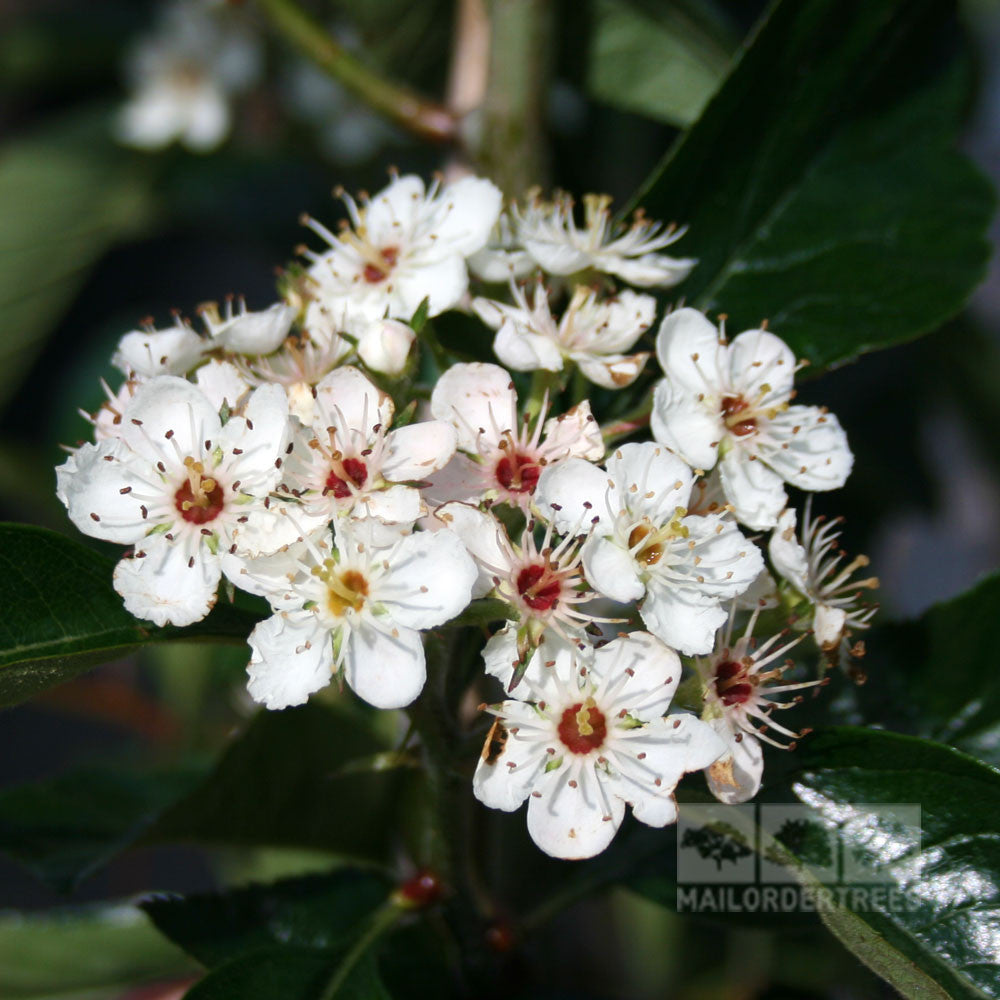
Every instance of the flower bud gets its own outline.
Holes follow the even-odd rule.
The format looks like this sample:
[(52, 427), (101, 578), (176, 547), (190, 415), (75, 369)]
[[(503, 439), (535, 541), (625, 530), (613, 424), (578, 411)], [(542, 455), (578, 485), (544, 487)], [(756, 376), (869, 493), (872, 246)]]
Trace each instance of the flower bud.
[(405, 367), (411, 347), (415, 339), (415, 332), (403, 322), (389, 319), (384, 319), (369, 325), (359, 339), (357, 351), (361, 359), (369, 369), (394, 377), (400, 375)]

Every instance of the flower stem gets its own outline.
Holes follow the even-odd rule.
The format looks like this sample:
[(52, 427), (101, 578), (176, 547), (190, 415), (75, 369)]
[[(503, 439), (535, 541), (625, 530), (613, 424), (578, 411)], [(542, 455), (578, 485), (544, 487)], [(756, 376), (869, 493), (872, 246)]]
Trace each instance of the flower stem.
[(425, 139), (444, 142), (454, 140), (456, 133), (456, 119), (448, 110), (405, 87), (387, 80), (368, 67), (332, 38), (325, 27), (293, 0), (257, 0), (259, 7), (277, 31), (289, 42), (327, 73), (371, 107), (404, 128)]
[(390, 898), (374, 915), (367, 929), (358, 939), (346, 954), (325, 986), (319, 1000), (334, 1000), (358, 962), (375, 942), (380, 937), (396, 923), (406, 910)]

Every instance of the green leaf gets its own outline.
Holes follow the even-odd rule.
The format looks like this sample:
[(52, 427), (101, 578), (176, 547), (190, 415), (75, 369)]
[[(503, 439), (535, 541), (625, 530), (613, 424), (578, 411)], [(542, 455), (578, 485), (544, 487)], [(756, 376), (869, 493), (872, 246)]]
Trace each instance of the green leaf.
[(145, 770), (117, 768), (77, 770), (48, 781), (19, 786), (0, 792), (0, 849), (65, 891), (122, 851), (139, 844), (192, 841), (208, 844), (310, 848), (377, 861), (387, 857), (402, 771), (338, 773), (344, 764), (386, 750), (386, 743), (373, 731), (372, 714), (348, 705), (327, 706), (316, 701), (280, 712), (262, 711), (230, 745), (214, 769), (193, 763)]
[(257, 885), (225, 892), (176, 898), (153, 898), (140, 904), (159, 931), (203, 964), (212, 968), (242, 955), (279, 944), (327, 950), (345, 947), (357, 936), (358, 928), (388, 899), (393, 883), (376, 872), (345, 868), (332, 873), (284, 880), (268, 885)]
[(932, 330), (960, 308), (983, 275), (990, 250), (984, 234), (995, 208), (991, 187), (953, 146), (968, 94), (968, 66), (959, 54), (952, 5), (944, 0), (786, 0), (773, 8), (701, 118), (675, 145), (635, 198), (651, 215), (690, 226), (677, 249), (700, 260), (681, 290), (690, 304), (728, 314), (730, 331), (756, 326), (764, 319), (799, 355), (826, 367)]
[(41, 345), (41, 340), (77, 293), (92, 265), (117, 241), (147, 222), (153, 207), (147, 180), (137, 169), (136, 160), (110, 142), (107, 116), (88, 113), (56, 123), (0, 148), (0, 254), (0, 328), (5, 332), (0, 345), (0, 404), (13, 391)]
[[(802, 771), (790, 786), (797, 797), (812, 808), (822, 824), (835, 833), (843, 852), (849, 852), (865, 880), (895, 892), (869, 893), (860, 907), (848, 893), (833, 911), (820, 914), (827, 926), (861, 959), (905, 996), (968, 998), (996, 996), (1000, 988), (1000, 967), (996, 963), (996, 929), (1000, 924), (1000, 844), (995, 829), (1000, 810), (1000, 773), (953, 749), (916, 738), (872, 730), (845, 727), (818, 733), (803, 744), (800, 761)], [(879, 808), (879, 802), (920, 806), (920, 829), (913, 828), (904, 816)]]
[(391, 1000), (379, 978), (374, 958), (370, 953), (364, 955), (353, 967), (339, 987), (331, 992), (328, 987), (337, 974), (343, 957), (333, 953), (305, 948), (272, 947), (235, 959), (210, 973), (185, 994), (185, 1000), (316, 1000)]
[(675, 125), (686, 126), (696, 120), (723, 78), (729, 59), (729, 48), (701, 26), (677, 5), (646, 5), (629, 0), (596, 0), (593, 11), (594, 20), (587, 82), (589, 91), (598, 100)]
[(204, 621), (184, 629), (172, 627), (158, 628), (138, 620), (125, 610), (111, 583), (114, 563), (85, 546), (49, 530), (26, 525), (0, 524), (0, 605), (6, 610), (0, 621), (0, 706), (16, 704), (44, 689), (63, 682), (96, 665), (121, 656), (142, 644), (167, 641), (217, 639), (243, 643), (260, 616), (222, 603)]
[(7, 1000), (32, 1000), (90, 990), (100, 991), (101, 996), (115, 996), (137, 982), (190, 975), (198, 968), (178, 949), (163, 938), (136, 907), (122, 904), (52, 912), (38, 915), (6, 915), (0, 919), (0, 995)]

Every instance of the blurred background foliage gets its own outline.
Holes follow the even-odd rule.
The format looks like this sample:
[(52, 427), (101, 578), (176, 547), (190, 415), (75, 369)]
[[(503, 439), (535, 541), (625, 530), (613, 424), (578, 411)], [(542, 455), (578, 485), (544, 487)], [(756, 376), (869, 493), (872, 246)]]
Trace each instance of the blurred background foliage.
[[(232, 6), (264, 50), (264, 73), (235, 103), (232, 133), (216, 150), (200, 155), (174, 146), (152, 153), (117, 144), (111, 125), (124, 100), (127, 53), (155, 23), (160, 5), (136, 0), (6, 0), (0, 13), (0, 517), (74, 534), (52, 491), (60, 446), (88, 436), (77, 407), (96, 410), (113, 345), (147, 315), (164, 325), (170, 314), (235, 291), (257, 309), (273, 300), (275, 267), (290, 261), (303, 235), (297, 216), (338, 217), (330, 190), (377, 188), (391, 165), (426, 175), (446, 165), (448, 153), (379, 118), (268, 32), (253, 2)], [(254, 719), (243, 689), (244, 648), (187, 644), (152, 647), (86, 674), (0, 716), (0, 825), (6, 849), (44, 879), (0, 859), (0, 995), (7, 999), (169, 996), (165, 989), (131, 992), (143, 983), (185, 984), (198, 970), (190, 957), (160, 936), (130, 899), (154, 891), (204, 891), (329, 868), (329, 847), (378, 859), (390, 816), (418, 815), (423, 793), (402, 767), (375, 774), (336, 772), (331, 760), (375, 760), (399, 742), (391, 722), (333, 695), (305, 715)], [(995, 267), (965, 313), (934, 334), (829, 373), (803, 391), (838, 413), (856, 452), (856, 471), (829, 511), (847, 515), (845, 547), (870, 553), (881, 580), (884, 614), (905, 618), (958, 593), (997, 563), (1000, 552), (1000, 275)], [(574, 192), (607, 191), (624, 205), (683, 128), (698, 118), (764, 5), (754, 0), (560, 0), (551, 13), (551, 87), (536, 97), (545, 109), (551, 183)], [(713, 921), (681, 919), (657, 903), (660, 872), (566, 908), (547, 926), (529, 916), (506, 974), (513, 996), (659, 998), (873, 997), (893, 994), (810, 917)], [(456, 16), (451, 0), (316, 0), (307, 6), (365, 64), (430, 96), (445, 94)], [(1000, 10), (984, 0), (962, 6), (978, 96), (967, 109), (963, 144), (988, 174), (1000, 179)], [(538, 900), (565, 867), (527, 849), (522, 817), (513, 815), (472, 831), (493, 879), (504, 884), (512, 902)], [(841, 721), (891, 717), (903, 679), (879, 676), (877, 643), (869, 663), (874, 682), (835, 703)], [(617, 849), (584, 871), (570, 895), (612, 880), (624, 857), (643, 850), (643, 833), (632, 827)], [(402, 988), (427, 953), (420, 931), (407, 931), (382, 977)], [(950, 702), (920, 679), (942, 725), (979, 693), (962, 685)], [(109, 785), (100, 763), (154, 764), (158, 775)], [(928, 639), (901, 625), (885, 637), (927, 663)], [(306, 754), (292, 788), (272, 765), (295, 726), (288, 753)], [(970, 726), (965, 745), (994, 755), (991, 732)], [(234, 731), (250, 729), (236, 751), (212, 763)], [(255, 828), (261, 797), (276, 828)], [(74, 794), (79, 807), (68, 822), (65, 796)], [(291, 882), (295, 906), (309, 894)], [(897, 728), (919, 731), (903, 712)]]

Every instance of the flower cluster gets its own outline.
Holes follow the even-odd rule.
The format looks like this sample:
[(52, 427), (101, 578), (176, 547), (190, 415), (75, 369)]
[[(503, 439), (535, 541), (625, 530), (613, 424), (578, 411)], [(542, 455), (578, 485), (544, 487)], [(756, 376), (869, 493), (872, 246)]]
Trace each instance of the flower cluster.
[[(402, 709), (420, 696), (428, 672), (422, 633), (448, 625), (474, 601), (497, 623), (481, 649), (485, 672), (475, 686), (503, 685), (472, 788), (487, 806), (512, 811), (528, 800), (528, 831), (542, 850), (562, 858), (590, 857), (608, 846), (629, 804), (639, 821), (661, 827), (676, 819), (675, 787), (686, 772), (705, 769), (710, 789), (724, 802), (745, 801), (762, 783), (763, 743), (787, 747), (801, 735), (772, 718), (825, 680), (786, 656), (811, 634), (824, 666), (857, 654), (850, 635), (867, 627), (874, 610), (859, 599), (876, 581), (850, 579), (864, 557), (842, 565), (836, 526), (805, 511), (801, 538), (785, 487), (824, 492), (844, 485), (853, 460), (838, 419), (823, 408), (793, 404), (797, 360), (778, 336), (761, 327), (732, 337), (693, 308), (669, 310), (653, 335), (658, 302), (641, 288), (673, 286), (697, 263), (663, 253), (683, 232), (637, 217), (630, 225), (614, 221), (606, 197), (587, 196), (581, 222), (566, 195), (502, 207), (502, 194), (487, 180), (468, 176), (445, 184), (402, 175), (370, 199), (342, 195), (348, 216), (336, 231), (307, 216), (304, 223), (324, 243), (281, 279), (282, 300), (258, 312), (235, 300), (200, 308), (200, 329), (185, 319), (124, 334), (112, 360), (124, 379), (93, 416), (93, 440), (75, 447), (57, 473), (59, 495), (80, 531), (130, 547), (114, 572), (114, 585), (132, 614), (159, 625), (187, 626), (206, 617), (222, 593), (238, 588), (266, 599), (273, 611), (250, 634), (249, 692), (271, 710), (301, 703), (337, 676), (372, 706)], [(449, 310), (465, 316), (468, 361), (439, 342), (429, 320)], [(586, 384), (632, 403), (630, 419), (601, 426)], [(687, 670), (682, 711), (667, 712)], [(661, 372), (644, 371), (654, 354)]]

